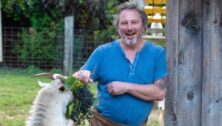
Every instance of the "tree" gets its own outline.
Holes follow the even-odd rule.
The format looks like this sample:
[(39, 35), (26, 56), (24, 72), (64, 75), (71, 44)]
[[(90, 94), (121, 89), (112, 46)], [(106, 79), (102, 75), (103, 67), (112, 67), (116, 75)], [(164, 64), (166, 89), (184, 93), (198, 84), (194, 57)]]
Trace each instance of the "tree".
[[(111, 40), (116, 37), (115, 29), (112, 24), (113, 15), (116, 11), (116, 6), (123, 2), (128, 0), (114, 0), (110, 1), (106, 0), (12, 0), (6, 0), (2, 1), (2, 10), (7, 13), (7, 16), (14, 20), (24, 22), (24, 20), (30, 20), (30, 26), (29, 30), (23, 30), (21, 34), (22, 38), (22, 42), (16, 46), (15, 50), (15, 54), (18, 54), (19, 59), (26, 63), (28, 62), (29, 57), (37, 57), (43, 61), (46, 58), (52, 64), (56, 62), (61, 56), (60, 50), (58, 49), (55, 42), (57, 41), (57, 35), (60, 31), (62, 34), (64, 27), (64, 17), (68, 15), (75, 15), (75, 29), (81, 29), (89, 31), (85, 34), (88, 36), (92, 36), (94, 42), (106, 42)], [(47, 53), (47, 56), (43, 55), (43, 51), (39, 51), (39, 48), (44, 48), (44, 53)], [(50, 49), (54, 49), (53, 51)], [(32, 49), (32, 51), (29, 50)]]

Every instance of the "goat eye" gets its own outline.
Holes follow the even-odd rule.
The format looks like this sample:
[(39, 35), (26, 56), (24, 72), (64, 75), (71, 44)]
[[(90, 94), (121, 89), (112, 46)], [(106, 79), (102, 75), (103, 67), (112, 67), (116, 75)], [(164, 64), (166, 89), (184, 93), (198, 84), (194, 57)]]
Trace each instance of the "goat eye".
[(61, 86), (60, 88), (59, 86), (59, 90), (62, 92), (66, 91), (65, 90), (65, 86)]

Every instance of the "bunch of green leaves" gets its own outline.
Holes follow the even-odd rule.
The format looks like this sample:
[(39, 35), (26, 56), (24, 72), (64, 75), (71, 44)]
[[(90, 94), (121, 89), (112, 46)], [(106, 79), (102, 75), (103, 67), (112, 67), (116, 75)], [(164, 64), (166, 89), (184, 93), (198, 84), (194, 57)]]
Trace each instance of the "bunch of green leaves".
[(85, 84), (82, 82), (78, 80), (74, 77), (73, 76), (69, 76), (66, 81), (65, 83), (67, 88), (70, 89), (73, 93), (74, 98), (73, 100), (67, 107), (66, 117), (69, 118), (70, 118), (74, 121), (76, 125), (80, 125), (84, 123), (86, 119), (88, 119), (90, 118), (92, 113), (91, 112), (90, 110), (93, 105), (94, 101), (95, 100), (91, 91), (90, 90), (89, 85)]

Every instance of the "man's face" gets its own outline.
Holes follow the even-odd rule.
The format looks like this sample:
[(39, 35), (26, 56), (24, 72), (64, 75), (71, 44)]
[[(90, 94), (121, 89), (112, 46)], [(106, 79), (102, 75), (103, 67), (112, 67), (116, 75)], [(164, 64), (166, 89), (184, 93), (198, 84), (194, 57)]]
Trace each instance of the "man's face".
[(143, 33), (144, 29), (142, 23), (142, 19), (141, 21), (140, 14), (135, 10), (124, 10), (120, 13), (119, 17), (120, 16), (118, 27), (118, 31), (122, 41), (127, 45), (130, 46), (136, 45), (142, 38)]

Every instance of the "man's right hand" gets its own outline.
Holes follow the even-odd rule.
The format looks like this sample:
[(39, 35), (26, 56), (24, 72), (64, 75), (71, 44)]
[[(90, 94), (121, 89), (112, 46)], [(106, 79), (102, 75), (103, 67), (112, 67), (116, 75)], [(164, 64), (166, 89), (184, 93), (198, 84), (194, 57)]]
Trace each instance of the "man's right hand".
[(91, 79), (91, 72), (87, 70), (84, 70), (80, 69), (80, 70), (76, 72), (71, 76), (73, 76), (79, 80), (84, 82), (85, 83), (90, 83), (94, 81)]

